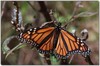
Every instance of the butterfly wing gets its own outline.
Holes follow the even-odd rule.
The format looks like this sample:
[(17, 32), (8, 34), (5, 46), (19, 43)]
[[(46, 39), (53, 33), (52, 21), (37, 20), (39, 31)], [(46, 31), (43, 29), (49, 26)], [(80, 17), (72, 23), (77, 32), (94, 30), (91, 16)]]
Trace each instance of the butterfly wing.
[(54, 31), (54, 27), (49, 27), (47, 28), (41, 28), (37, 29), (35, 28), (28, 30), (25, 32), (20, 34), (19, 37), (20, 37), (22, 42), (25, 42), (31, 44), (37, 48), (41, 53), (46, 53), (44, 54), (52, 52), (53, 48), (54, 37), (53, 33)]
[[(36, 47), (39, 51), (40, 52), (45, 54), (52, 53), (55, 48), (55, 55), (56, 53), (57, 57), (66, 58), (71, 55), (77, 53), (83, 53), (81, 54), (87, 56), (85, 55), (89, 54), (88, 47), (85, 43), (78, 39), (76, 39), (78, 38), (74, 36), (70, 33), (69, 32), (62, 29), (61, 30), (58, 36), (56, 34), (57, 33), (55, 28), (53, 27), (50, 27), (46, 28), (41, 28), (37, 29), (35, 28), (25, 31), (25, 32), (20, 34), (19, 37), (23, 43), (24, 42), (31, 44)], [(54, 47), (55, 43), (55, 34), (56, 36), (57, 38), (56, 47)]]
[(77, 39), (77, 41), (79, 44), (79, 49), (82, 55), (85, 57), (90, 54), (91, 51), (90, 50), (86, 44), (87, 43), (79, 39)]
[[(59, 35), (56, 48), (55, 49), (55, 54), (57, 57), (65, 59), (66, 58), (73, 54), (78, 53), (83, 53), (83, 51), (86, 55), (86, 53), (88, 50), (87, 51), (88, 48), (86, 44), (85, 46), (84, 42), (82, 46), (81, 46), (80, 42), (77, 42), (77, 37), (75, 37), (70, 33), (64, 30), (61, 30), (61, 33)], [(84, 52), (83, 50), (84, 48)]]

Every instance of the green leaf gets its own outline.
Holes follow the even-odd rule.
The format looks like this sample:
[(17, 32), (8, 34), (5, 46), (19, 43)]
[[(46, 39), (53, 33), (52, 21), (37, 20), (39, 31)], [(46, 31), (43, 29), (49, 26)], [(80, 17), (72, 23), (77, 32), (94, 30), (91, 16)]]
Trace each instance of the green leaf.
[(5, 59), (15, 50), (19, 48), (18, 47), (22, 45), (22, 43), (19, 44), (9, 51), (7, 53)]
[(59, 62), (54, 56), (50, 56), (51, 63), (54, 65), (58, 65), (59, 63)]
[(26, 2), (22, 3), (21, 7), (21, 11), (22, 15), (26, 14), (27, 11), (29, 6), (28, 6)]
[(11, 36), (9, 37), (3, 42), (2, 47), (3, 54), (6, 54), (6, 57), (5, 58), (9, 57), (7, 56), (9, 55), (15, 50), (19, 49), (26, 46), (26, 44), (23, 44), (21, 43), (16, 46), (12, 49), (10, 51), (10, 47), (9, 49), (8, 45), (13, 38), (16, 38), (16, 36)]
[(16, 50), (24, 47), (28, 45), (25, 44), (22, 44), (16, 48)]
[(12, 39), (16, 37), (15, 36), (11, 36), (9, 37), (3, 42), (2, 47), (3, 54), (5, 54), (11, 49), (7, 46)]

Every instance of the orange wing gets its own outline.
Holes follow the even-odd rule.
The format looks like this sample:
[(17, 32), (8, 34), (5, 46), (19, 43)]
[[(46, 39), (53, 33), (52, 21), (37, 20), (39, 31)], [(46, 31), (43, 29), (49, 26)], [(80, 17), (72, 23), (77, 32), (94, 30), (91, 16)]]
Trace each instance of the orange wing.
[[(46, 54), (51, 53), (54, 51), (57, 57), (62, 58), (67, 58), (69, 56), (73, 54), (77, 53), (81, 54), (80, 53), (85, 56), (89, 54), (88, 46), (84, 43), (86, 42), (82, 42), (81, 40), (77, 39), (78, 38), (74, 36), (70, 33), (62, 29), (61, 29), (59, 34), (58, 35), (57, 37), (56, 33), (57, 33), (55, 28), (53, 27), (49, 27), (47, 28), (41, 28), (37, 29), (35, 28), (28, 30), (25, 32), (20, 34), (19, 37), (22, 42), (26, 42), (33, 45), (34, 46), (39, 50), (39, 52)], [(56, 40), (57, 38), (57, 42), (55, 45)]]
[(79, 41), (77, 38), (77, 42), (79, 43), (79, 49), (82, 55), (85, 57), (90, 54), (90, 50), (84, 41), (83, 41), (79, 39)]
[(84, 53), (86, 56), (88, 49), (87, 51), (88, 47), (83, 43), (82, 42), (82, 47), (80, 41), (78, 44), (77, 39), (76, 37), (75, 37), (70, 33), (64, 30), (61, 30), (61, 33), (59, 35), (57, 45), (55, 49), (55, 55), (60, 58), (63, 58), (64, 59), (73, 54), (78, 53)]
[(20, 36), (22, 43), (23, 41), (30, 44), (31, 44), (37, 48), (41, 53), (48, 53), (52, 52), (53, 48), (54, 37), (53, 32), (54, 34), (53, 30), (54, 32), (54, 27), (49, 27), (47, 28), (43, 28), (37, 29), (35, 28), (28, 30), (25, 32), (21, 34), (20, 34), (19, 38)]

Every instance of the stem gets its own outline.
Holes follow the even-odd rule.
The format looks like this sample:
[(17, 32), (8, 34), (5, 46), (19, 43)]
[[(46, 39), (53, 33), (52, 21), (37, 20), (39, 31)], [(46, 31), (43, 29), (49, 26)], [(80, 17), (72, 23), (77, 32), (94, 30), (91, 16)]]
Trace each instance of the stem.
[(4, 1), (2, 7), (1, 17), (1, 19), (4, 13), (5, 7), (4, 9), (6, 1)]
[(74, 57), (74, 55), (72, 55), (68, 63), (69, 65), (71, 63)]
[[(19, 17), (18, 19), (19, 15), (18, 16), (19, 12), (19, 7), (17, 2), (15, 1), (14, 0), (14, 5), (15, 5), (17, 10), (16, 15), (17, 19), (16, 17), (16, 24), (20, 23), (19, 22)], [(17, 25), (17, 27), (18, 27), (18, 26)]]
[[(38, 1), (40, 8), (40, 13), (41, 11), (44, 16), (47, 22), (52, 21), (51, 17), (48, 11), (47, 12), (47, 8), (44, 2), (42, 1)], [(49, 66), (50, 65), (51, 65), (50, 55), (49, 54), (45, 54), (45, 58)]]
[(16, 19), (13, 23), (13, 20), (12, 23), (15, 27), (16, 31), (21, 32), (24, 30), (23, 21), (22, 20), (20, 21), (19, 22), (20, 18), (18, 17), (21, 17), (19, 9), (19, 6), (17, 1), (14, 1), (13, 5), (16, 7)]
[(90, 65), (94, 65), (92, 61), (91, 60), (90, 56), (88, 54), (87, 57), (86, 56), (85, 61), (89, 63)]
[(15, 50), (20, 46), (23, 44), (21, 43), (19, 44), (9, 51), (6, 55), (5, 59)]
[(48, 10), (47, 12), (47, 8), (44, 2), (42, 1), (38, 1), (40, 8), (40, 12), (42, 12), (44, 16), (45, 17), (47, 22), (49, 21), (53, 21), (52, 20), (50, 16)]
[(72, 16), (69, 20), (69, 22), (64, 25), (65, 28), (70, 24), (77, 18), (79, 18), (74, 15), (77, 13), (77, 12), (79, 8), (79, 6), (81, 2), (76, 2), (75, 5), (74, 10), (72, 14)]
[(33, 10), (36, 10), (33, 6), (28, 0), (27, 3), (31, 6)]
[(49, 66), (50, 65), (51, 65), (50, 55), (49, 54), (45, 54), (45, 58)]
[(34, 8), (32, 4), (28, 1), (27, 2), (35, 12), (36, 12), (37, 16), (34, 21), (37, 26), (39, 26), (40, 15), (38, 10)]

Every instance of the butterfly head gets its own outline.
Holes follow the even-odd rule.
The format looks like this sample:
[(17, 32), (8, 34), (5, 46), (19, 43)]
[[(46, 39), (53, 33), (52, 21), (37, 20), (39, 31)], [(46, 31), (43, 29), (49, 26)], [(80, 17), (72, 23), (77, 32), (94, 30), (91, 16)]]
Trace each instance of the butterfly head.
[(58, 21), (57, 27), (60, 28), (61, 27), (61, 23), (59, 22)]

